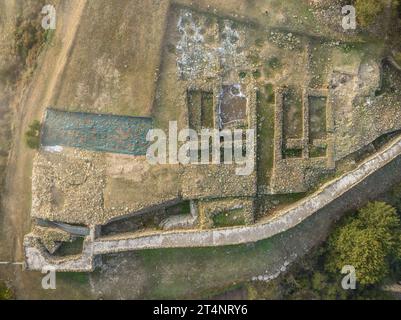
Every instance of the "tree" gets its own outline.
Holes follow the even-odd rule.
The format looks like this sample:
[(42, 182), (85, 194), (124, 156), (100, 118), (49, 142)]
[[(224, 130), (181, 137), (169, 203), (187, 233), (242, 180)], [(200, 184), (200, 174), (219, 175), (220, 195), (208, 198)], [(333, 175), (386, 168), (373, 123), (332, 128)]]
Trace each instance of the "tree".
[(29, 130), (25, 133), (25, 138), (27, 146), (32, 149), (38, 149), (40, 145), (40, 131), (41, 125), (39, 121), (37, 120), (36, 120), (29, 126)]
[(339, 273), (344, 265), (348, 265), (355, 266), (357, 279), (358, 283), (362, 285), (371, 285), (380, 283), (390, 271), (391, 262), (401, 257), (401, 227), (400, 220), (394, 208), (383, 202), (374, 202), (361, 209), (355, 217), (348, 218), (343, 226), (337, 229), (329, 239), (328, 244), (328, 251), (326, 263), (326, 269), (331, 272), (335, 273)]
[(388, 1), (384, 0), (354, 0), (354, 3), (356, 11), (357, 19), (361, 26), (365, 27), (369, 25), (374, 22), (379, 15), (383, 12)]

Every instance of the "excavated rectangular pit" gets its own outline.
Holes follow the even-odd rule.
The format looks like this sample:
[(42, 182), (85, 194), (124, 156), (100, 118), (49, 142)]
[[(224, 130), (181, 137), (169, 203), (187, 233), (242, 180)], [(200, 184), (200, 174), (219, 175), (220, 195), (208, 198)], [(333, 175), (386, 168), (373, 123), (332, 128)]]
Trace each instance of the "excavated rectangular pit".
[(214, 115), (213, 106), (214, 108), (213, 99), (213, 92), (204, 91), (200, 90), (192, 90), (188, 92), (188, 102), (189, 124), (190, 128), (198, 131), (202, 128), (214, 128)]
[(303, 124), (302, 101), (302, 95), (299, 89), (290, 87), (285, 90), (283, 97), (283, 128), (284, 140), (291, 139), (297, 139), (302, 138), (303, 134)]
[(309, 115), (310, 113), (309, 120), (310, 138), (313, 142), (314, 139), (326, 139), (327, 132), (326, 119), (326, 115), (327, 97), (309, 96)]
[(219, 109), (220, 117), (220, 123), (222, 128), (232, 125), (238, 125), (245, 124), (246, 120), (247, 108), (247, 100), (245, 96), (241, 91), (240, 85), (227, 85), (222, 87), (222, 91), (220, 97), (220, 105)]

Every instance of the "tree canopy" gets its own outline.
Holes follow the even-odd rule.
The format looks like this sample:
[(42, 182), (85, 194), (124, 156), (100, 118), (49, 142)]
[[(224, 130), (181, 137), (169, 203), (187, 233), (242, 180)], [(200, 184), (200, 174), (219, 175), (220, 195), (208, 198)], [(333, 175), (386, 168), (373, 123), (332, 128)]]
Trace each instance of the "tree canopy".
[(383, 278), (389, 274), (391, 262), (401, 258), (401, 227), (400, 220), (394, 208), (383, 202), (372, 202), (360, 210), (357, 215), (348, 219), (344, 225), (336, 230), (329, 239), (328, 244), (328, 258), (326, 264), (327, 270), (334, 273), (340, 272), (343, 266), (348, 265), (354, 266), (356, 270), (357, 282), (362, 285), (371, 285), (379, 283)]
[(378, 16), (382, 13), (388, 1), (384, 0), (354, 0), (354, 7), (355, 5), (357, 19), (361, 26), (367, 26), (374, 22)]

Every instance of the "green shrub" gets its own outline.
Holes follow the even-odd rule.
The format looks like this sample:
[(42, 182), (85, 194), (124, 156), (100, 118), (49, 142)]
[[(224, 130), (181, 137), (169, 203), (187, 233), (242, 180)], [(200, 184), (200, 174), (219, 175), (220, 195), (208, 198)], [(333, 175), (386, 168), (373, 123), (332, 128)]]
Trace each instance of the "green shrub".
[(274, 70), (277, 69), (279, 69), (281, 66), (281, 62), (279, 58), (277, 57), (273, 57), (269, 59), (267, 63), (268, 67)]
[(257, 79), (261, 77), (261, 72), (258, 70), (254, 70), (256, 71), (252, 71), (254, 72), (252, 73), (254, 78)]
[(11, 289), (4, 283), (0, 282), (0, 300), (10, 300), (14, 299), (14, 295)]
[(41, 125), (39, 121), (37, 120), (36, 120), (29, 126), (29, 130), (25, 133), (25, 140), (28, 147), (32, 149), (38, 149), (40, 145), (40, 131)]
[(244, 79), (246, 77), (247, 73), (243, 71), (242, 70), (239, 74), (240, 79)]

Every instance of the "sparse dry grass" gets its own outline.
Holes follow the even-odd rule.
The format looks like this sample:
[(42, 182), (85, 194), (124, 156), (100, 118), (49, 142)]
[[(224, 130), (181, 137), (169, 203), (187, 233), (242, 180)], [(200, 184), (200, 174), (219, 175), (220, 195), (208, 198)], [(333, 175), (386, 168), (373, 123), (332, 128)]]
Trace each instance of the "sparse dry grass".
[(149, 116), (154, 97), (155, 87), (164, 27), (163, 21), (166, 17), (168, 1), (159, 2), (152, 0), (135, 2), (127, 1), (90, 1), (81, 21), (67, 70), (65, 71), (55, 104), (56, 107), (66, 108), (70, 111), (80, 111), (135, 116)]

